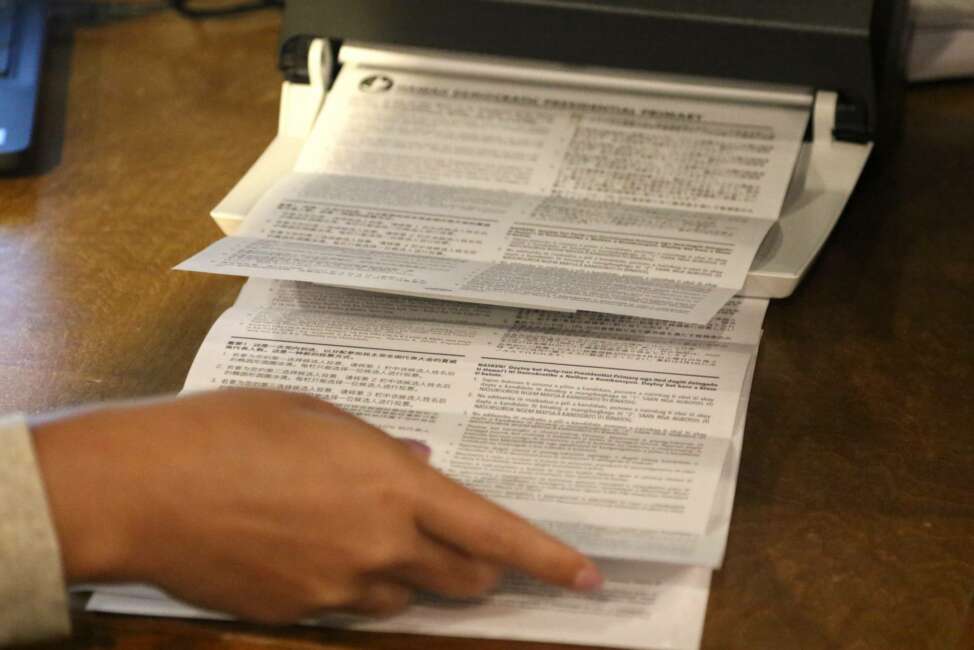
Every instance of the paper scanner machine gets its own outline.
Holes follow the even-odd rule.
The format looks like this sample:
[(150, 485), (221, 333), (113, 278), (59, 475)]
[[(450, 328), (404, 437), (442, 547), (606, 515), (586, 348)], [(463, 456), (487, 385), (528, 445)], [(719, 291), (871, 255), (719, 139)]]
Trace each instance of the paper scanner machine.
[(283, 77), (278, 133), (268, 148), (211, 214), (225, 232), (232, 233), (259, 198), (276, 180), (290, 172), (320, 109), (337, 68), (347, 62), (382, 67), (701, 98), (808, 107), (812, 117), (781, 217), (764, 241), (749, 272), (742, 294), (757, 297), (784, 297), (790, 295), (822, 247), (848, 199), (874, 145), (887, 143), (894, 137), (901, 98), (906, 0), (585, 0), (287, 0), (280, 42), (279, 64)]

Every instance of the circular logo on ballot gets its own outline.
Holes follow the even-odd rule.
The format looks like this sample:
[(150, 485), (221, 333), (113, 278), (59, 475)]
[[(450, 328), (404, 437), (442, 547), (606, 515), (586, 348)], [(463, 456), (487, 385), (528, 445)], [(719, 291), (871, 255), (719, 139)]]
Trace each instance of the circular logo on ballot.
[(393, 85), (393, 80), (389, 77), (385, 75), (371, 75), (362, 79), (359, 84), (359, 89), (364, 92), (375, 93), (385, 92), (391, 89)]

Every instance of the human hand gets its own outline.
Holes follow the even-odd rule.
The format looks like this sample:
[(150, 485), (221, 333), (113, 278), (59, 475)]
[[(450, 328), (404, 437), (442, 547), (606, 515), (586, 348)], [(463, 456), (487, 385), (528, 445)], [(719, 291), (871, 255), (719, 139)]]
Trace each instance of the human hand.
[(402, 443), (332, 405), (308, 396), (269, 391), (235, 390), (115, 405), (34, 422), (31, 426), (69, 581), (147, 581), (190, 603), (266, 623), (289, 623), (334, 610), (381, 615), (403, 609), (415, 588), (453, 597), (474, 597), (489, 591), (505, 568), (517, 569), (551, 583), (581, 590), (596, 589), (602, 580), (591, 561), (520, 519), (442, 475)]

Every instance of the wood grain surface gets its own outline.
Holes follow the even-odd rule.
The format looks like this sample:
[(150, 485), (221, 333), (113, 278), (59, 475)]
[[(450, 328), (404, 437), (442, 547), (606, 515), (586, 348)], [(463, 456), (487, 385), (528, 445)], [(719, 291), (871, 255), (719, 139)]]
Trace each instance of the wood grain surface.
[[(901, 142), (872, 163), (823, 253), (794, 297), (771, 304), (750, 404), (739, 485), (725, 566), (714, 577), (703, 645), (706, 649), (974, 649), (974, 422), (972, 385), (974, 360), (974, 81), (915, 86), (909, 90)], [(207, 328), (235, 297), (240, 280), (170, 271), (172, 266), (219, 236), (207, 213), (256, 158), (275, 133), (280, 78), (274, 66), (278, 16), (265, 12), (228, 20), (190, 22), (166, 12), (138, 19), (67, 26), (56, 31), (49, 46), (35, 170), (0, 179), (0, 411), (45, 411), (73, 404), (178, 390)], [(546, 647), (538, 644), (292, 629), (95, 615), (77, 611), (73, 639), (49, 646), (80, 649), (372, 648), (475, 649)]]

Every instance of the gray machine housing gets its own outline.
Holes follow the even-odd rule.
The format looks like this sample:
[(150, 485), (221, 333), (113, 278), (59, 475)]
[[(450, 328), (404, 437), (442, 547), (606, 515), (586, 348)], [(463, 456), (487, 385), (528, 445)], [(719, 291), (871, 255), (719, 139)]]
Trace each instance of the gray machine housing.
[(907, 0), (775, 0), (598, 0), (288, 0), (283, 21), (279, 62), (283, 75), (290, 81), (307, 80), (307, 44), (315, 37), (326, 37), (336, 44), (347, 40), (637, 71), (792, 85), (835, 91), (839, 96), (834, 134), (839, 140), (878, 143), (894, 133), (901, 105)]
[(811, 266), (841, 214), (872, 151), (894, 142), (900, 113), (907, 0), (733, 0), (315, 0), (287, 0), (280, 42), (279, 63), (283, 76), (278, 134), (263, 154), (211, 213), (224, 232), (233, 233), (261, 196), (281, 178), (291, 172), (318, 115), (338, 63), (364, 56), (426, 72), (448, 69), (459, 74), (488, 69), (502, 78), (514, 74), (541, 80), (571, 77), (580, 85), (606, 83), (678, 95), (765, 102), (798, 101), (810, 110), (810, 123), (782, 212), (763, 242), (748, 272), (741, 295), (772, 298), (790, 296)]

